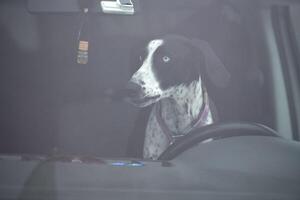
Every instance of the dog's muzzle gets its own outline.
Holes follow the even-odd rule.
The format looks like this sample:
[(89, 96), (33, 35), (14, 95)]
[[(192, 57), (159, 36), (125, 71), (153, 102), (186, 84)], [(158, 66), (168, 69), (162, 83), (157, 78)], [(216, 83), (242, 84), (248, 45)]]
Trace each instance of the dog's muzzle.
[(129, 81), (126, 86), (127, 97), (131, 98), (132, 99), (137, 99), (141, 97), (142, 95), (143, 97), (143, 92), (142, 87), (138, 84), (131, 81)]
[(126, 86), (126, 95), (125, 100), (134, 105), (141, 107), (147, 106), (149, 101), (150, 102), (160, 97), (160, 95), (158, 95), (151, 97), (146, 96), (146, 95), (142, 86), (134, 82), (130, 81), (129, 81)]

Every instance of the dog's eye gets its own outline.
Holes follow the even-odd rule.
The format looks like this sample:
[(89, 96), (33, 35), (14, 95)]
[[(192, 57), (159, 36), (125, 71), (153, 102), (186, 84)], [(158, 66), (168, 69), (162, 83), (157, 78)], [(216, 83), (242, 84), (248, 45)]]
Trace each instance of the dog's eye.
[(170, 61), (170, 57), (166, 56), (163, 56), (162, 59), (164, 63), (168, 63)]

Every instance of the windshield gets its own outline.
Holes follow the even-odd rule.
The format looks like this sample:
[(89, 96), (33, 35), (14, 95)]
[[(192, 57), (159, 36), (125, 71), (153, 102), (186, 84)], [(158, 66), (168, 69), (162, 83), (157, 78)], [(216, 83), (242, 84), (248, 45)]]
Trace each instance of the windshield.
[(0, 4), (0, 144), (0, 199), (54, 199), (88, 199), (130, 200), (165, 199), (179, 200), (186, 199), (299, 199), (300, 171), (300, 103), (300, 2), (295, 0), (97, 0), (2, 0)]
[[(297, 139), (298, 116), (297, 97), (297, 85), (299, 68), (294, 68), (299, 62), (295, 60), (295, 53), (285, 49), (299, 49), (299, 5), (294, 6), (288, 19), (298, 43), (283, 43), (277, 33), (287, 31), (279, 23), (282, 13), (289, 12), (290, 4), (272, 4), (261, 1), (182, 1), (149, 1), (117, 2), (119, 12), (111, 12), (109, 5), (97, 3), (84, 3), (79, 5), (75, 2), (69, 1), (65, 2), (29, 1), (2, 1), (0, 9), (1, 44), (0, 101), (0, 127), (1, 133), (0, 148), (1, 154), (48, 154), (56, 150), (64, 154), (89, 155), (104, 157), (145, 157), (145, 145), (153, 148), (167, 147), (166, 135), (160, 136), (153, 133), (164, 132), (159, 121), (175, 136), (187, 134), (194, 127), (225, 122), (254, 122), (268, 126), (278, 131), (280, 135), (288, 139)], [(283, 62), (286, 56), (294, 62)]]

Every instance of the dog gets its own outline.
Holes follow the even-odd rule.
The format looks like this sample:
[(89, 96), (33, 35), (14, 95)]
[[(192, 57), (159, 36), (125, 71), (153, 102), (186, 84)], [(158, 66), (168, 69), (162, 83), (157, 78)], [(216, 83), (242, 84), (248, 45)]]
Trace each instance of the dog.
[(151, 40), (148, 44), (145, 50), (146, 54), (140, 56), (141, 66), (132, 76), (127, 85), (128, 95), (127, 100), (132, 104), (139, 107), (145, 107), (154, 104), (148, 120), (144, 141), (143, 156), (146, 159), (151, 159), (155, 160), (177, 139), (185, 135), (195, 128), (208, 125), (214, 122), (207, 90), (204, 82), (208, 79), (214, 83), (217, 87), (224, 87), (228, 82), (230, 75), (220, 60), (215, 54), (207, 42), (196, 39), (189, 39), (183, 36), (175, 35), (168, 35), (157, 39)]

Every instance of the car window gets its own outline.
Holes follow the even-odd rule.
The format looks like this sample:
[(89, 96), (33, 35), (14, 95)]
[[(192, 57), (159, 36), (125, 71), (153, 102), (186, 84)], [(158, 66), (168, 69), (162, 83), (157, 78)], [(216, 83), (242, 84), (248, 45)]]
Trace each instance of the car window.
[[(120, 2), (129, 13), (115, 12), (111, 13), (103, 12), (101, 4), (78, 5), (71, 0), (62, 5), (59, 1), (43, 3), (39, 1), (2, 1), (0, 6), (1, 50), (0, 88), (1, 92), (0, 107), (0, 129), (3, 139), (0, 140), (0, 152), (7, 154), (47, 154), (56, 151), (66, 154), (73, 154), (109, 157), (143, 157), (145, 144), (155, 148), (161, 145), (167, 147), (172, 141), (167, 140), (167, 135), (154, 135), (159, 131), (164, 134), (163, 127), (167, 127), (167, 132), (180, 136), (201, 125), (234, 122), (259, 123), (280, 131), (281, 136), (292, 139), (292, 132), (290, 114), (288, 110), (289, 102), (284, 75), (278, 53), (273, 51), (277, 46), (271, 16), (265, 12), (270, 12), (273, 6), (256, 1), (191, 1), (191, 3), (163, 1), (156, 3), (149, 1), (133, 1), (134, 13), (130, 10), (128, 2)], [(299, 44), (299, 6), (291, 7), (291, 16)], [(183, 103), (179, 110), (175, 105), (179, 102)], [(154, 143), (158, 140), (164, 142)]]
[(298, 22), (297, 24), (297, 18), (298, 20), (300, 16), (299, 12), (300, 8), (300, 6), (296, 5), (295, 6), (291, 6), (290, 10), (290, 14), (293, 26), (295, 30), (295, 36), (297, 41), (298, 47), (299, 49), (300, 43), (300, 32), (299, 34), (300, 26)]

